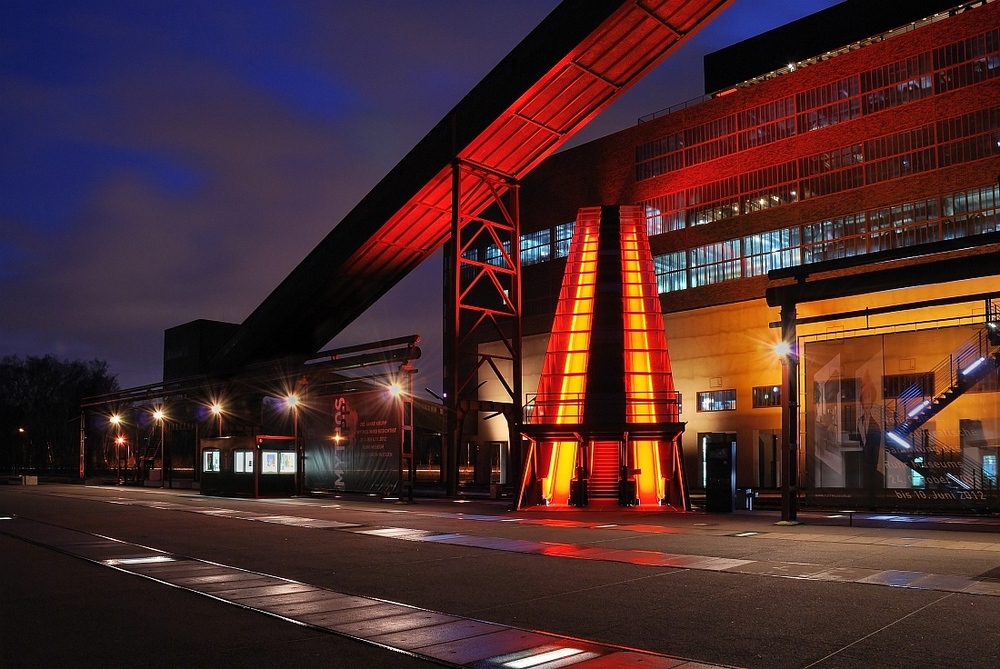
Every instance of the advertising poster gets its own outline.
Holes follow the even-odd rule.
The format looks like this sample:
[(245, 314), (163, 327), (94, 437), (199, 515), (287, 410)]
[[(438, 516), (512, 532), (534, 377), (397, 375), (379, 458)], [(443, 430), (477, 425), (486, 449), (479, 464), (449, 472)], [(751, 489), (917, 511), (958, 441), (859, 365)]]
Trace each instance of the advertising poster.
[(817, 487), (839, 487), (844, 485), (844, 477), (841, 450), (841, 356), (837, 354), (814, 375), (814, 426), (813, 442), (818, 466), (815, 473)]
[(384, 391), (375, 391), (350, 393), (324, 399), (324, 409), (330, 412), (322, 420), (312, 421), (306, 443), (306, 486), (315, 490), (376, 493), (388, 493), (396, 489), (398, 478), (398, 459), (401, 435), (400, 423), (401, 414), (399, 401)]

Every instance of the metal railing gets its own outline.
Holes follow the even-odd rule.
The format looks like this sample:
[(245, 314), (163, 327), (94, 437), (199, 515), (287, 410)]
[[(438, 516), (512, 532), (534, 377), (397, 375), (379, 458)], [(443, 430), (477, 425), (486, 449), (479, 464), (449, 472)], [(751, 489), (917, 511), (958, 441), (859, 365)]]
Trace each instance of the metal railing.
[[(524, 409), (524, 424), (578, 424), (584, 421), (599, 423), (604, 418), (620, 421), (624, 417), (618, 414), (623, 403), (614, 403), (614, 397), (607, 403), (596, 402), (590, 405), (591, 412), (584, 416), (584, 410), (588, 395), (584, 393), (563, 394), (559, 393), (528, 394)], [(681, 394), (675, 391), (646, 391), (627, 393), (624, 403), (626, 421), (634, 423), (650, 423), (668, 421), (669, 417), (679, 415), (681, 404)]]

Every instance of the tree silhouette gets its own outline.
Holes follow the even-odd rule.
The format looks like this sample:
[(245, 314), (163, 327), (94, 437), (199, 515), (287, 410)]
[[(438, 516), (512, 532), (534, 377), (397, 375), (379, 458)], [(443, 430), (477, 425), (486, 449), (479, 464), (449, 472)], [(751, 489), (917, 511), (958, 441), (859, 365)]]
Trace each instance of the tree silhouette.
[(0, 359), (0, 470), (14, 473), (24, 471), (44, 473), (75, 471), (79, 452), (80, 405), (83, 398), (116, 391), (119, 387), (115, 377), (109, 374), (107, 362), (98, 360), (84, 361), (60, 360), (50, 355), (42, 357), (29, 356), (25, 358), (10, 356)]

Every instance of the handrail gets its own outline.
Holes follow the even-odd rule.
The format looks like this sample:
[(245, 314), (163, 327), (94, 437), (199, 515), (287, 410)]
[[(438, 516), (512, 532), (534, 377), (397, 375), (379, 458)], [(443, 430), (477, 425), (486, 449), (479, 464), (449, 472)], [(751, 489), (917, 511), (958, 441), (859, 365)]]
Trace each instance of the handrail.
[[(527, 394), (524, 410), (524, 424), (569, 424), (583, 422), (586, 393), (555, 393)], [(626, 393), (626, 413), (629, 420), (638, 423), (662, 421), (666, 416), (678, 414), (681, 404), (681, 394), (675, 391), (638, 391)]]
[(950, 391), (961, 387), (978, 367), (985, 362), (993, 347), (990, 341), (988, 330), (980, 330), (934, 367), (925, 373), (934, 381), (929, 393), (925, 393), (923, 388), (914, 383), (896, 397), (889, 400), (894, 406), (892, 411), (894, 427), (899, 427), (914, 417), (935, 399), (940, 398)]

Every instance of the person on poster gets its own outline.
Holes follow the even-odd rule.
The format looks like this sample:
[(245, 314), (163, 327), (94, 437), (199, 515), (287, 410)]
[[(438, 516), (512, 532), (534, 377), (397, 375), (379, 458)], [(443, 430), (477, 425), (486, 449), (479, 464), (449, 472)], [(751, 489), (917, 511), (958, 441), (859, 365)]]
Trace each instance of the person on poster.
[(877, 492), (883, 488), (882, 463), (882, 434), (883, 430), (880, 398), (882, 394), (873, 377), (870, 365), (866, 365), (858, 381), (860, 386), (857, 416), (857, 430), (863, 458), (863, 485), (868, 494), (870, 505), (875, 507)]

